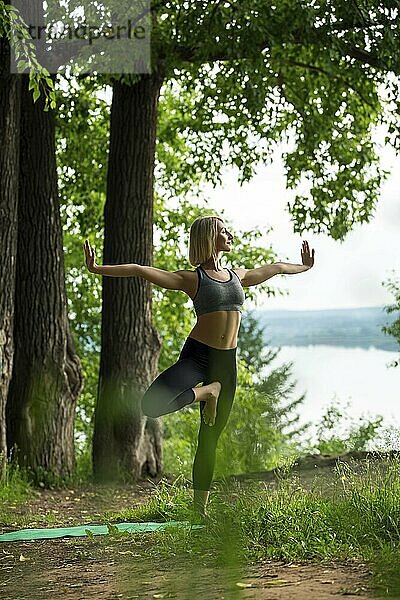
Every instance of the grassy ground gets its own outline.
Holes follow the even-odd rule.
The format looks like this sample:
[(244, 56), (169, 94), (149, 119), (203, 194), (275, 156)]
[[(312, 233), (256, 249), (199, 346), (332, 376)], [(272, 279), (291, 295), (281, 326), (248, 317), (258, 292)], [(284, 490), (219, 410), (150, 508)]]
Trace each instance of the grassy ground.
[[(132, 535), (120, 533), (99, 536), (1, 544), (0, 596), (5, 598), (48, 597), (67, 593), (68, 598), (155, 598), (290, 598), (324, 600), (338, 595), (373, 597), (400, 597), (399, 544), (400, 504), (400, 461), (396, 458), (351, 463), (339, 462), (337, 467), (298, 471), (288, 469), (280, 471), (269, 481), (214, 481), (209, 507), (210, 518), (203, 529), (172, 529), (168, 531)], [(10, 475), (9, 485), (0, 489), (0, 520), (2, 531), (33, 527), (52, 527), (85, 524), (145, 521), (196, 521), (191, 509), (192, 493), (190, 483), (182, 478), (164, 478), (157, 483), (147, 482), (121, 487), (88, 484), (55, 490), (32, 490), (19, 472)]]

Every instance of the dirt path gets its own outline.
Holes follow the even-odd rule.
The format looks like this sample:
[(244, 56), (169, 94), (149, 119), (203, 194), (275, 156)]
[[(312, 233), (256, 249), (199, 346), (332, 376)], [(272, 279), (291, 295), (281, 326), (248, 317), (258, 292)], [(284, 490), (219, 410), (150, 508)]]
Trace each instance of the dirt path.
[[(0, 543), (0, 597), (5, 600), (48, 599), (62, 596), (69, 600), (132, 598), (222, 599), (311, 600), (336, 599), (342, 593), (348, 598), (374, 597), (367, 587), (368, 570), (365, 565), (343, 565), (315, 566), (308, 564), (286, 564), (275, 561), (264, 561), (242, 569), (209, 568), (190, 555), (183, 563), (173, 556), (155, 561), (146, 552), (146, 544), (151, 546), (151, 534), (143, 534), (111, 541), (106, 535), (92, 538), (67, 538), (14, 543)], [(69, 526), (86, 523), (100, 523), (104, 511), (115, 511), (139, 505), (154, 491), (152, 482), (143, 482), (138, 485), (126, 486), (120, 489), (95, 486), (64, 490), (38, 492), (36, 499), (14, 508), (15, 514), (26, 518), (23, 528)], [(4, 532), (15, 528), (10, 524), (0, 530)], [(51, 515), (52, 523), (45, 522), (44, 515)]]
[(69, 599), (148, 598), (206, 599), (237, 598), (275, 600), (320, 600), (337, 599), (339, 594), (345, 594), (347, 598), (374, 597), (366, 589), (367, 568), (358, 566), (314, 566), (298, 564), (284, 564), (272, 561), (267, 561), (253, 565), (246, 574), (223, 569), (209, 569), (197, 563), (176, 564), (173, 560), (153, 565), (124, 542), (113, 547), (99, 544), (88, 546), (87, 542), (64, 539), (20, 543), (3, 549), (1, 576), (0, 597), (6, 600), (47, 599), (63, 596)]

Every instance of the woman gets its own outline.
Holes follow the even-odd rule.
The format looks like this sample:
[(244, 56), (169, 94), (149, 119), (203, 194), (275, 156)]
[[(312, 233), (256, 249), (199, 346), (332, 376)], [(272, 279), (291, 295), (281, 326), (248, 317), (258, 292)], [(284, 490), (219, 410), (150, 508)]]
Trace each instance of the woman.
[(231, 252), (233, 237), (220, 217), (208, 216), (197, 218), (191, 225), (190, 234), (189, 262), (197, 269), (170, 272), (148, 266), (133, 264), (102, 266), (96, 265), (94, 251), (86, 239), (84, 247), (88, 271), (106, 276), (139, 276), (166, 289), (182, 290), (192, 299), (197, 317), (197, 321), (184, 344), (177, 362), (160, 374), (151, 384), (142, 398), (141, 405), (144, 414), (153, 418), (174, 412), (199, 401), (200, 415), (200, 424), (197, 449), (193, 465), (194, 508), (200, 515), (207, 516), (206, 510), (214, 469), (217, 441), (227, 422), (231, 410), (236, 388), (237, 366), (236, 362), (237, 338), (244, 299), (243, 287), (259, 284), (279, 273), (289, 274), (303, 272), (314, 265), (314, 249), (311, 257), (307, 241), (303, 242), (302, 253), (302, 265), (277, 262), (253, 269), (238, 268), (232, 269), (222, 267), (220, 262), (224, 252)]

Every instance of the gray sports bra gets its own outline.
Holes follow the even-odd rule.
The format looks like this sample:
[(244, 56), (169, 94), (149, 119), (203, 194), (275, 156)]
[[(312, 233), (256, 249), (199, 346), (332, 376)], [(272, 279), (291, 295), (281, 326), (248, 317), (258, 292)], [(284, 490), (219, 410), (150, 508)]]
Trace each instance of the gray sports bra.
[(226, 269), (231, 273), (229, 281), (218, 281), (210, 277), (201, 267), (197, 267), (196, 270), (198, 274), (198, 286), (197, 291), (193, 299), (193, 303), (197, 316), (214, 311), (238, 311), (242, 312), (241, 307), (245, 299), (244, 291), (237, 274), (230, 269)]

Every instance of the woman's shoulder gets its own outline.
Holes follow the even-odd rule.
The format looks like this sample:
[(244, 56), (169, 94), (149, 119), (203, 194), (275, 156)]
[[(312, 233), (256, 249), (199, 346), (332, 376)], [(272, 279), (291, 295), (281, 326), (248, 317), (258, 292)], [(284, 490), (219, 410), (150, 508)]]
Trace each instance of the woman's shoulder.
[(189, 279), (193, 278), (193, 276), (196, 276), (197, 278), (197, 270), (196, 268), (192, 270), (188, 269), (180, 270), (175, 271), (175, 273), (179, 273), (182, 276)]
[(181, 289), (192, 298), (193, 298), (197, 290), (198, 278), (197, 270), (196, 268), (193, 270), (185, 269), (183, 270), (175, 271), (175, 273), (179, 273), (183, 279), (183, 284)]
[(248, 269), (237, 267), (236, 267), (231, 270), (238, 276), (238, 277), (240, 280), (241, 281), (244, 277)]

